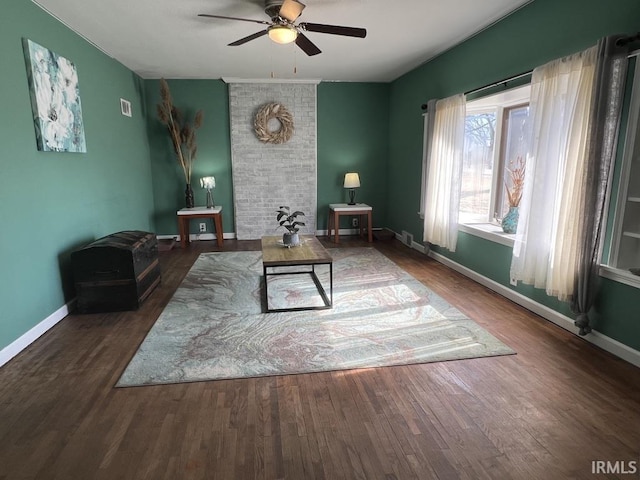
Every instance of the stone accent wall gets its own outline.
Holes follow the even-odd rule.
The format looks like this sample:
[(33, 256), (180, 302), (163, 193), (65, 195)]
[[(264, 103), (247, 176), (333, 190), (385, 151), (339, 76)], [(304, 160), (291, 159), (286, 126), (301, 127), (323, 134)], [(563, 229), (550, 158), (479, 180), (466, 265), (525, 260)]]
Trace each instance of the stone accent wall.
[[(281, 235), (285, 229), (276, 229), (276, 210), (281, 205), (288, 205), (293, 209), (305, 212), (307, 226), (301, 228), (301, 234), (315, 234), (317, 203), (316, 83), (244, 83), (229, 81), (232, 167), (236, 235), (239, 240), (258, 239), (265, 235)], [(254, 132), (253, 123), (256, 112), (264, 103), (281, 103), (292, 113), (295, 131), (288, 143), (277, 145), (260, 142)]]

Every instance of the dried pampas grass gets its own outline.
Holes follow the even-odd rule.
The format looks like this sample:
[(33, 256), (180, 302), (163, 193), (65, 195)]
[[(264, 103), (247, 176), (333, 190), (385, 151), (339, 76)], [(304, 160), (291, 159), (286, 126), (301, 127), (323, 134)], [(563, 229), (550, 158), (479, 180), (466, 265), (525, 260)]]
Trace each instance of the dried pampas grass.
[(511, 189), (505, 181), (508, 203), (510, 207), (518, 207), (522, 197), (525, 178), (526, 165), (522, 157), (520, 156), (516, 158), (516, 162), (511, 161), (510, 163), (512, 167), (507, 169), (511, 179)]
[(167, 127), (176, 155), (179, 164), (184, 172), (186, 183), (190, 185), (193, 166), (197, 155), (196, 130), (201, 127), (203, 120), (203, 114), (202, 110), (198, 110), (195, 116), (192, 124), (184, 120), (180, 111), (173, 105), (173, 101), (169, 87), (164, 78), (160, 79), (160, 90), (161, 102), (157, 106), (157, 112), (159, 120)]

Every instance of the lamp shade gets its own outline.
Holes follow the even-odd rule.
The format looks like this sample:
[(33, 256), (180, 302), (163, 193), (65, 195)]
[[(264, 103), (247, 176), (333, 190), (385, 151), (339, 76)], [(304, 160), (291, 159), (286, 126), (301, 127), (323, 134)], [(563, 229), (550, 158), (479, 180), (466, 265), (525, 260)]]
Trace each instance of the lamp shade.
[(200, 183), (202, 188), (210, 190), (210, 189), (215, 188), (215, 177), (211, 176), (207, 176), (209, 177), (203, 177), (200, 179)]
[(294, 42), (296, 39), (298, 34), (297, 30), (293, 27), (288, 26), (284, 25), (275, 25), (268, 28), (268, 35), (271, 40), (277, 43), (282, 44), (286, 44)]
[(357, 173), (347, 173), (345, 174), (344, 183), (344, 188), (356, 188), (360, 187), (360, 183), (359, 174)]

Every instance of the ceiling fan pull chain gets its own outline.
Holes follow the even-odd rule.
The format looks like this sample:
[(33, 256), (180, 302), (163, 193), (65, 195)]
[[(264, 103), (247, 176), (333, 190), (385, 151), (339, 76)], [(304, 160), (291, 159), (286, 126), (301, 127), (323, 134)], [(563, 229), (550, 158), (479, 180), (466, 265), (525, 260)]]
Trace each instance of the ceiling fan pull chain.
[(274, 61), (273, 50), (273, 46), (271, 46), (270, 51), (270, 60), (271, 70), (270, 77), (271, 79), (275, 78), (274, 69)]

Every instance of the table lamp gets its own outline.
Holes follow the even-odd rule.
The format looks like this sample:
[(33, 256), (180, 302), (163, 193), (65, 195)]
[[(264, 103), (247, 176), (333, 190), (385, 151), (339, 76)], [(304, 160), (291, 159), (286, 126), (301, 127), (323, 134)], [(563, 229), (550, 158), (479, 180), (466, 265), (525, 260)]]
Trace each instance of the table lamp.
[(211, 193), (211, 189), (215, 187), (215, 177), (211, 176), (206, 177), (202, 177), (200, 180), (201, 187), (207, 190), (206, 205), (207, 208), (213, 208), (214, 206), (213, 198)]
[(358, 173), (346, 173), (344, 180), (344, 188), (349, 188), (349, 205), (355, 205), (355, 189), (360, 187), (360, 181)]

